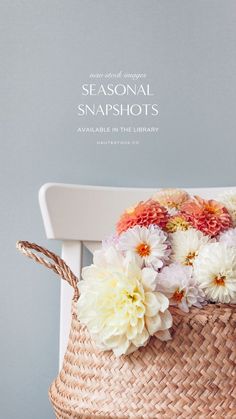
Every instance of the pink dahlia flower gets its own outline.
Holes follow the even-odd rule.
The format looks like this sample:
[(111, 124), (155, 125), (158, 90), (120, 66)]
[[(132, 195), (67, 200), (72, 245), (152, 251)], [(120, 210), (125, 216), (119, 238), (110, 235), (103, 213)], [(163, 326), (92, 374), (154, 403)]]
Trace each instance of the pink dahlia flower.
[(152, 224), (152, 225), (156, 225), (164, 229), (169, 218), (167, 210), (157, 202), (151, 199), (147, 201), (142, 201), (135, 206), (126, 210), (121, 217), (117, 224), (117, 229), (118, 235), (125, 231), (137, 225), (147, 227)]
[(231, 247), (236, 247), (236, 228), (232, 228), (220, 234), (219, 238), (219, 242), (224, 243)]
[(212, 237), (215, 237), (222, 232), (232, 227), (232, 219), (227, 209), (220, 203), (214, 200), (204, 200), (197, 196), (193, 197), (195, 198), (190, 199), (184, 203), (181, 207), (181, 212), (188, 222), (195, 228)]
[(170, 305), (178, 306), (182, 311), (187, 312), (189, 311), (189, 307), (194, 306), (201, 308), (205, 301), (204, 293), (199, 287), (192, 275), (192, 267), (188, 266), (184, 266), (178, 263), (173, 263), (168, 266), (164, 267), (161, 272), (157, 276), (157, 290), (161, 292), (166, 295), (170, 302)]

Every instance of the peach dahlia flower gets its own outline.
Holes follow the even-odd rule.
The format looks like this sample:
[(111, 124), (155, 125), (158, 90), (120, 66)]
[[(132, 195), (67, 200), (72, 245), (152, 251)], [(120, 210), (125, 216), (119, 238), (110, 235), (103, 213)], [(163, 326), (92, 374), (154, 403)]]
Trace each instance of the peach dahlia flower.
[(159, 202), (160, 204), (166, 208), (171, 215), (175, 215), (178, 211), (183, 203), (187, 200), (189, 199), (189, 194), (185, 191), (180, 189), (164, 188), (166, 189), (162, 189), (155, 194), (153, 195), (152, 199)]
[(156, 225), (164, 229), (169, 218), (167, 210), (157, 202), (151, 199), (147, 201), (142, 201), (135, 206), (126, 210), (122, 215), (120, 219), (117, 224), (117, 229), (118, 235), (125, 231), (137, 225), (147, 227), (152, 224), (152, 225)]

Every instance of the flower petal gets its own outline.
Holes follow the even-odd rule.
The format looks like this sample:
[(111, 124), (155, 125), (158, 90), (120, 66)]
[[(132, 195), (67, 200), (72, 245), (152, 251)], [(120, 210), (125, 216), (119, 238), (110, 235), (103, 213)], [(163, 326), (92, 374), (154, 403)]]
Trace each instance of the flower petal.
[(168, 341), (172, 339), (169, 330), (165, 330), (163, 331), (159, 331), (155, 333), (155, 338), (156, 336), (159, 340), (164, 341)]
[(146, 294), (145, 292), (145, 299), (146, 309), (145, 316), (151, 317), (156, 315), (160, 309), (160, 303), (156, 295), (156, 293), (147, 292)]
[(155, 295), (159, 303), (161, 313), (162, 312), (164, 312), (169, 306), (169, 301), (167, 297), (163, 294), (160, 292), (155, 292)]
[(114, 354), (118, 357), (122, 355), (126, 354), (127, 351), (130, 345), (129, 340), (124, 338), (123, 340), (119, 342), (119, 346), (115, 347), (113, 350)]
[(147, 329), (150, 335), (154, 335), (160, 328), (162, 324), (162, 322), (161, 318), (159, 314), (156, 314), (158, 315), (152, 317), (148, 317), (145, 319), (146, 323)]
[(159, 330), (165, 330), (170, 328), (171, 326), (172, 328), (173, 321), (171, 313), (167, 310), (163, 313), (160, 313), (161, 321), (161, 326)]
[(155, 271), (151, 268), (143, 268), (142, 271), (142, 283), (144, 287), (144, 289), (148, 291), (152, 291), (155, 289), (156, 285), (157, 272)]
[(146, 343), (149, 338), (149, 334), (146, 328), (144, 328), (141, 334), (138, 334), (133, 340), (132, 338), (132, 342), (135, 346), (139, 347), (142, 346)]

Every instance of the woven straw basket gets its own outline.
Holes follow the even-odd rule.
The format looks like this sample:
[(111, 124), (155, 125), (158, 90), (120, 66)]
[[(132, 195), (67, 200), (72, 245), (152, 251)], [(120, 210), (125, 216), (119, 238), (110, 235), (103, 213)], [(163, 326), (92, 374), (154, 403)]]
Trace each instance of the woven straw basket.
[[(27, 242), (17, 242), (17, 248), (23, 253), (56, 272), (74, 288), (74, 297), (72, 303), (72, 321), (68, 345), (61, 371), (50, 387), (49, 396), (58, 419), (97, 418), (194, 418), (236, 418), (236, 375), (235, 366), (236, 362), (235, 347), (236, 315), (235, 306), (210, 304), (202, 309), (192, 308), (189, 314), (182, 314), (176, 309), (172, 309), (174, 323), (171, 341), (161, 342), (153, 337), (148, 345), (127, 356), (116, 358), (112, 352), (99, 352), (93, 343), (86, 328), (79, 323), (77, 316), (77, 303), (79, 296), (76, 277), (61, 258), (41, 247)], [(51, 262), (30, 251), (30, 249), (42, 253), (52, 260)]]

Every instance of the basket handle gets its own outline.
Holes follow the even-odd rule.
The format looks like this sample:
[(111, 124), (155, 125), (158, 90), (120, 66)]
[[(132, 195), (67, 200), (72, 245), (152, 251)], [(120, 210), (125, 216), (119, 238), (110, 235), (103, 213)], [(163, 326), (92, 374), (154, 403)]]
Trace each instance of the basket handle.
[[(16, 248), (23, 254), (27, 256), (37, 262), (52, 270), (69, 283), (74, 289), (74, 295), (73, 300), (78, 301), (79, 296), (79, 292), (77, 284), (78, 283), (78, 279), (65, 262), (65, 261), (58, 256), (52, 252), (34, 243), (31, 243), (27, 241), (18, 241), (16, 244)], [(53, 263), (31, 251), (32, 250), (42, 254), (46, 256), (54, 262)]]

